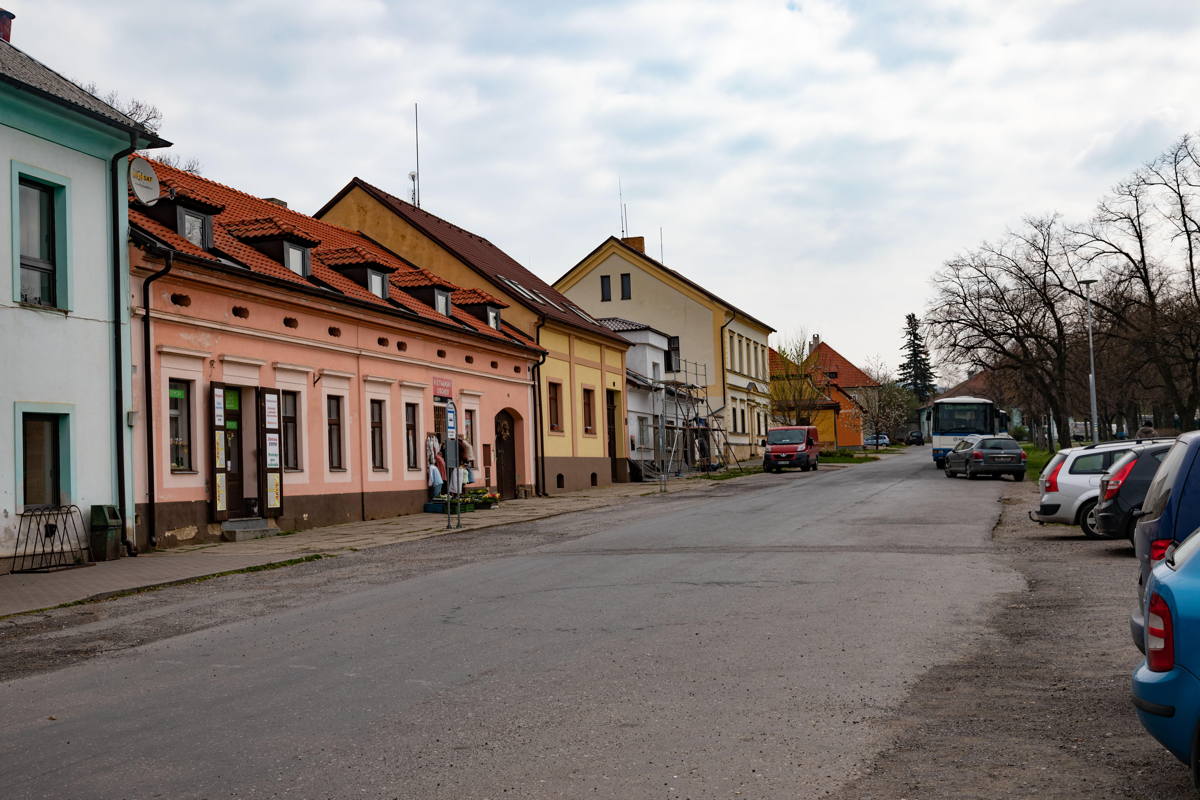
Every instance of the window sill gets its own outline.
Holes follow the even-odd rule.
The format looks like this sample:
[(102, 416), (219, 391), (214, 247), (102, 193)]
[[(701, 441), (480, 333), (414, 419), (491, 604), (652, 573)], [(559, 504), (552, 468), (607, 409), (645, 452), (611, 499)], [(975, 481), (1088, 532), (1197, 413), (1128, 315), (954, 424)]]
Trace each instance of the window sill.
[(301, 468), (284, 468), (283, 471), (285, 473), (302, 473), (305, 471)]
[(343, 467), (329, 467), (329, 472), (339, 473), (343, 473), (348, 471), (348, 469)]
[(69, 315), (71, 309), (54, 306), (49, 306), (21, 301), (18, 301), (18, 306), (25, 309), (58, 314), (65, 316)]
[(171, 469), (170, 471), (172, 475), (196, 475), (200, 473), (196, 470), (186, 469)]
[(372, 467), (372, 472), (377, 473), (386, 473), (390, 471), (387, 467)]
[(566, 435), (564, 431), (560, 429), (548, 429), (548, 434), (556, 436), (564, 436)]

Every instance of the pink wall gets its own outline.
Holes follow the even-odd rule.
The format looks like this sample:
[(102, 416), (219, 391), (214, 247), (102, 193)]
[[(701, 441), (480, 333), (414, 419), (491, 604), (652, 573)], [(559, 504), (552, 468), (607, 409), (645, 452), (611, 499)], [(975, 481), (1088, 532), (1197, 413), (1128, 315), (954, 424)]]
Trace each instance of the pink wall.
[[(476, 485), (483, 485), (483, 447), (494, 444), (496, 414), (506, 408), (518, 419), (516, 469), (518, 486), (534, 483), (530, 369), (535, 360), (528, 350), (382, 315), (213, 274), (176, 263), (173, 273), (152, 284), (153, 338), (151, 373), (153, 384), (158, 504), (208, 500), (211, 450), (208, 395), (212, 381), (248, 387), (271, 387), (300, 393), (300, 470), (284, 473), (284, 499), (311, 495), (411, 491), (426, 489), (424, 437), (434, 427), (434, 380), (450, 381), (462, 431), (467, 409), (473, 410), (478, 422), (474, 437), (479, 476)], [(168, 379), (190, 381), (192, 472), (171, 471), (168, 424)], [(327, 454), (326, 396), (342, 396), (344, 471), (330, 470)], [(369, 400), (385, 400), (385, 469), (376, 471), (370, 463)], [(419, 405), (417, 471), (407, 470), (403, 404)], [(138, 413), (135, 434), (137, 503), (146, 503), (144, 414)], [(136, 402), (142, 408), (142, 316), (138, 313), (133, 330)], [(149, 264), (141, 250), (131, 249), (132, 264)], [(245, 493), (257, 495), (249, 469)], [(140, 298), (141, 279), (135, 275), (135, 297)], [(242, 392), (244, 406), (254, 392)], [(252, 429), (244, 418), (248, 440)], [(498, 483), (493, 466), (491, 485)]]

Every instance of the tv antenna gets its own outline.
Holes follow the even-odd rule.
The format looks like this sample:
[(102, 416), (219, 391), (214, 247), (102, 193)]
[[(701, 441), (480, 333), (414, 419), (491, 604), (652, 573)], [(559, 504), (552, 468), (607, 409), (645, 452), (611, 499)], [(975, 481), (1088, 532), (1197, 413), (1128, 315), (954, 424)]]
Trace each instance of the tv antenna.
[(414, 137), (416, 169), (410, 173), (410, 179), (412, 182), (412, 202), (416, 207), (420, 208), (420, 178), (419, 155), (419, 116), (418, 103), (414, 102)]

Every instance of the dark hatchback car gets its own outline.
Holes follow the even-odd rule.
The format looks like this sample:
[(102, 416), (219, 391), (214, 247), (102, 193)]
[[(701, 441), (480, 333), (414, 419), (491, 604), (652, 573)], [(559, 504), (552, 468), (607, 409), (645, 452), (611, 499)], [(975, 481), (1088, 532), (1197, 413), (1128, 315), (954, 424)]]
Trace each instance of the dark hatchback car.
[(1009, 475), (1018, 481), (1025, 480), (1027, 455), (1018, 442), (1009, 437), (971, 436), (962, 440), (945, 455), (945, 475), (952, 478), (959, 474), (964, 474), (969, 480), (983, 475)]
[(919, 446), (924, 445), (924, 437), (921, 431), (910, 431), (906, 438), (906, 444)]
[(1134, 549), (1139, 562), (1139, 579), (1138, 602), (1130, 621), (1132, 637), (1139, 649), (1144, 649), (1143, 593), (1150, 571), (1163, 560), (1170, 545), (1186, 539), (1200, 527), (1200, 468), (1196, 465), (1200, 457), (1200, 431), (1193, 431), (1179, 435), (1166, 453), (1147, 490), (1134, 531)]
[(1096, 509), (1096, 530), (1099, 535), (1113, 539), (1127, 538), (1132, 542), (1137, 513), (1141, 509), (1148, 488), (1163, 458), (1171, 446), (1170, 442), (1136, 446), (1113, 464), (1101, 480), (1099, 490), (1099, 500)]

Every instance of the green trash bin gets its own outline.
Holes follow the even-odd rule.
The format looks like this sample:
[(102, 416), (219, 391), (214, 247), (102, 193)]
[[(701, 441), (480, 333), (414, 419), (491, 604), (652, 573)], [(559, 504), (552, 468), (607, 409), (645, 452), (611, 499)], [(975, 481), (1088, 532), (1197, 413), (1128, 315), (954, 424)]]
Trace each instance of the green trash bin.
[(90, 539), (90, 554), (92, 561), (98, 562), (118, 559), (120, 555), (120, 544), (122, 524), (122, 520), (118, 511), (115, 506), (107, 505), (92, 505), (91, 510)]

